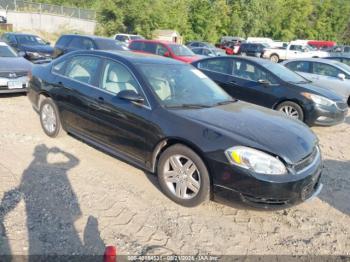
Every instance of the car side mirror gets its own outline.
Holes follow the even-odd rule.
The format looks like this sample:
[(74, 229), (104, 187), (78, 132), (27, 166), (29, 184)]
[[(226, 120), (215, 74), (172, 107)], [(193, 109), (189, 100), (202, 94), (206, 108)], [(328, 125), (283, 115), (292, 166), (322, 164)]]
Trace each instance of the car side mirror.
[(50, 42), (46, 42), (46, 45), (50, 45), (51, 43)]
[(121, 90), (117, 95), (118, 98), (132, 102), (139, 103), (139, 104), (143, 104), (144, 102), (144, 98), (138, 94), (133, 90)]
[(258, 82), (259, 83), (263, 85), (267, 86), (271, 84), (270, 81), (269, 81), (265, 79), (259, 79)]
[(168, 51), (164, 53), (163, 56), (166, 57), (170, 57), (170, 52)]
[(341, 73), (339, 73), (337, 77), (341, 80), (343, 80), (344, 81), (346, 77), (345, 74)]

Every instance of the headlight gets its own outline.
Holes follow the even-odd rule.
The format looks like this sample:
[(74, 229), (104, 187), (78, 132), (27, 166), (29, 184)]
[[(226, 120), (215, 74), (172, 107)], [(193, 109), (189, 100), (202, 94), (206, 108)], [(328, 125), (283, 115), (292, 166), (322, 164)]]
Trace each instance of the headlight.
[(40, 57), (40, 54), (37, 52), (26, 52), (27, 55), (33, 57)]
[(243, 168), (248, 169), (256, 173), (270, 175), (283, 175), (287, 173), (287, 170), (284, 164), (277, 158), (258, 150), (247, 147), (241, 146), (236, 146), (226, 150), (225, 153), (227, 157), (231, 164), (236, 165)]
[(309, 93), (304, 93), (306, 92), (302, 93), (303, 96), (311, 100), (317, 104), (323, 105), (326, 106), (331, 106), (336, 103), (335, 102), (331, 100), (321, 96)]

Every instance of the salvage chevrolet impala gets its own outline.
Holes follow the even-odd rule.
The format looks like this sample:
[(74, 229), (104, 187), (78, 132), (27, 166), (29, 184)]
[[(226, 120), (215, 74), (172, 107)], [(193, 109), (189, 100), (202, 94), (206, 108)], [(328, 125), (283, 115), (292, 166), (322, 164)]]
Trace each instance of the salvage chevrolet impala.
[(174, 60), (151, 55), (139, 54), (128, 52), (112, 53), (100, 51), (79, 51), (65, 55), (49, 64), (36, 67), (33, 72), (29, 87), (28, 97), (39, 114), (43, 130), (49, 137), (55, 137), (61, 134), (63, 130), (140, 168), (157, 174), (160, 186), (165, 194), (176, 203), (186, 206), (196, 206), (210, 199), (225, 201), (239, 201), (252, 206), (266, 208), (283, 207), (299, 203), (318, 194), (322, 187), (320, 180), (322, 161), (317, 139), (306, 125), (272, 110), (235, 100), (201, 72), (190, 65)]

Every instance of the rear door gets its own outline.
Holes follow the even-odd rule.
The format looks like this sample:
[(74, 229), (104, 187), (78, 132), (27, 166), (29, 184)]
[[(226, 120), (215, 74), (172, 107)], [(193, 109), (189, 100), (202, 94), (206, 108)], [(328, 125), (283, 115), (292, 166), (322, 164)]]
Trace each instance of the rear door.
[(53, 65), (52, 72), (55, 76), (55, 82), (54, 87), (59, 95), (56, 99), (62, 108), (61, 115), (65, 125), (68, 128), (90, 136), (94, 135), (92, 132), (92, 127), (95, 121), (91, 116), (89, 112), (96, 104), (93, 98), (99, 82), (100, 69), (103, 61), (98, 57), (86, 55), (78, 55), (62, 62)]
[(232, 72), (232, 59), (225, 57), (217, 57), (219, 58), (204, 60), (197, 63), (197, 67), (226, 91), (227, 93), (236, 98), (238, 98), (238, 89), (231, 74)]
[[(272, 107), (278, 99), (280, 95), (279, 92), (279, 87), (278, 80), (268, 71), (257, 64), (253, 62), (245, 60), (237, 59), (233, 59), (232, 77), (230, 81), (231, 85), (235, 87), (233, 90), (237, 90), (235, 97), (244, 101), (250, 102), (256, 104), (267, 107)], [(269, 82), (270, 84), (262, 83), (262, 81)]]

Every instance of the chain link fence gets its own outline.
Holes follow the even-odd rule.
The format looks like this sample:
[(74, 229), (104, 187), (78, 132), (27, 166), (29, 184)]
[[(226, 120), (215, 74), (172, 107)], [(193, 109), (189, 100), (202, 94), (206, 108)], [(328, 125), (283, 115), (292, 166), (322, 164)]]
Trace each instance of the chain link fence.
[(82, 19), (89, 20), (96, 20), (96, 12), (93, 10), (85, 9), (55, 5), (39, 3), (36, 3), (18, 0), (0, 0), (0, 9), (15, 11), (30, 12), (46, 13), (50, 14), (54, 14)]

